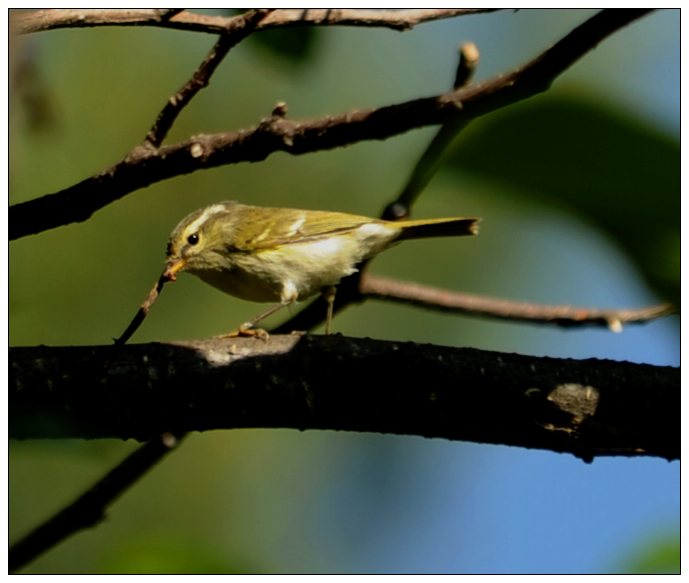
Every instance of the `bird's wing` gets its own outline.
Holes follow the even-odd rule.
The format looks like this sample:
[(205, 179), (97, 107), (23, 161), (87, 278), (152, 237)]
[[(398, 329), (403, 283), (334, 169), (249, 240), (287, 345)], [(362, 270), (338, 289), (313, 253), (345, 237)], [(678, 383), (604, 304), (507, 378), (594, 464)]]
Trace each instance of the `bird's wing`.
[(236, 241), (234, 246), (239, 250), (246, 251), (272, 248), (283, 245), (311, 242), (335, 234), (339, 234), (352, 231), (367, 223), (379, 222), (369, 218), (327, 211), (308, 211), (290, 210), (287, 214), (283, 208), (279, 212), (272, 215), (267, 213), (265, 218), (255, 224), (255, 228), (243, 233), (241, 241)]

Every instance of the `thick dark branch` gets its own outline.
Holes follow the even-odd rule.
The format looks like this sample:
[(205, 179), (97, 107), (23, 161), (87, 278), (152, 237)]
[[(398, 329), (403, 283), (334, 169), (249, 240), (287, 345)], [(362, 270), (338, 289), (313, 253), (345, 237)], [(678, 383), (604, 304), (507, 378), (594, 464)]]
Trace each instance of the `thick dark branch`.
[(144, 140), (154, 148), (158, 148), (164, 140), (177, 117), (182, 110), (201, 89), (207, 86), (214, 71), (231, 49), (251, 34), (271, 10), (267, 9), (254, 9), (232, 20), (231, 23), (189, 81), (173, 96), (169, 100)]
[(105, 518), (105, 511), (112, 503), (154, 465), (175, 448), (180, 440), (169, 433), (150, 441), (138, 449), (97, 483), (68, 506), (18, 542), (12, 545), (9, 551), (8, 564), (9, 571), (13, 572), (23, 567), (45, 551), (74, 533), (85, 528), (93, 527)]
[(225, 134), (199, 135), (184, 142), (152, 150), (141, 145), (132, 151), (123, 161), (91, 178), (62, 191), (10, 207), (9, 212), (10, 239), (15, 239), (66, 224), (87, 220), (94, 212), (135, 190), (171, 177), (226, 164), (261, 161), (276, 151), (284, 151), (295, 155), (346, 146), (364, 140), (382, 140), (417, 128), (454, 121), (467, 121), (532, 96), (547, 89), (555, 78), (610, 34), (649, 11), (613, 9), (604, 11), (593, 17), (536, 59), (511, 73), (480, 84), (441, 95), (376, 109), (360, 110), (315, 120), (298, 122), (274, 115), (254, 128)]
[[(13, 23), (18, 33), (25, 34), (57, 29), (108, 26), (151, 26), (216, 34), (220, 34), (233, 24), (238, 17), (209, 16), (183, 11), (173, 15), (169, 15), (169, 9), (137, 10), (114, 9), (110, 10), (91, 9), (71, 9), (67, 10), (42, 10), (14, 17)], [(323, 25), (369, 27), (383, 27), (402, 31), (408, 30), (421, 23), (465, 15), (494, 11), (498, 9), (413, 9), (392, 11), (386, 10), (342, 9), (278, 9), (260, 25), (258, 29), (268, 29), (289, 26), (304, 26)]]
[(211, 340), (200, 342), (103, 347), (35, 347), (10, 349), (9, 416), (11, 438), (66, 437), (96, 438), (113, 437), (146, 440), (165, 433), (255, 427), (344, 430), (415, 435), (568, 452), (588, 460), (601, 455), (648, 455), (678, 460), (680, 445), (679, 407), (680, 369), (600, 360), (551, 359), (476, 350), (329, 336), (292, 335), (271, 337), (267, 343), (256, 339)]
[(676, 308), (670, 303), (633, 310), (606, 310), (566, 306), (552, 306), (510, 301), (502, 299), (449, 291), (413, 283), (367, 275), (362, 278), (359, 290), (363, 298), (393, 301), (445, 312), (525, 322), (556, 325), (564, 327), (587, 326), (600, 326), (607, 327), (616, 332), (621, 332), (624, 324), (641, 324), (676, 313)]

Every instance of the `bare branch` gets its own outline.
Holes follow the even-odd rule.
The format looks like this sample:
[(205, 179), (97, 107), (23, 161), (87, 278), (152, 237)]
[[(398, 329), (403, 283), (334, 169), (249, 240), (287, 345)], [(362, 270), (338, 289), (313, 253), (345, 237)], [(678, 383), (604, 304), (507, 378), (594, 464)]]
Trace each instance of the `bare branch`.
[(150, 441), (138, 449), (102, 479), (68, 506), (12, 546), (9, 551), (8, 562), (9, 572), (16, 571), (32, 561), (59, 542), (81, 530), (95, 526), (105, 518), (105, 511), (115, 500), (153, 466), (168, 454), (179, 444), (181, 437), (166, 434)]
[(544, 324), (550, 324), (564, 327), (585, 326), (601, 326), (610, 328), (613, 332), (621, 332), (624, 324), (641, 324), (676, 313), (677, 309), (670, 303), (634, 310), (607, 310), (571, 307), (572, 306), (550, 306), (519, 302), (443, 290), (414, 283), (404, 282), (368, 275), (361, 278), (360, 291), (363, 298), (386, 300), (418, 306), (439, 311), (476, 316)]
[[(75, 28), (109, 26), (151, 26), (215, 34), (222, 34), (238, 17), (209, 16), (183, 11), (173, 15), (166, 14), (167, 10), (84, 9), (42, 10), (16, 16), (13, 22), (16, 30), (20, 35), (64, 28)], [(259, 25), (258, 29), (300, 26), (332, 26), (383, 27), (401, 31), (408, 30), (421, 23), (460, 16), (494, 11), (498, 9), (412, 9), (392, 11), (386, 10), (340, 9), (278, 9)]]
[(157, 149), (164, 140), (177, 117), (182, 110), (200, 90), (208, 85), (211, 77), (217, 67), (231, 49), (251, 34), (261, 22), (272, 10), (268, 9), (255, 9), (247, 12), (232, 20), (227, 29), (210, 52), (189, 81), (170, 99), (159, 115), (154, 125), (148, 133), (144, 142)]
[(10, 438), (65, 437), (96, 438), (107, 437), (149, 439), (168, 432), (257, 427), (369, 431), (512, 445), (570, 453), (588, 459), (598, 455), (648, 455), (679, 459), (679, 421), (680, 369), (610, 361), (541, 358), (468, 349), (330, 336), (295, 335), (271, 336), (269, 342), (244, 338), (127, 346), (10, 348), (9, 431)]
[[(451, 119), (443, 124), (431, 141), (415, 166), (405, 186), (397, 199), (388, 205), (383, 214), (382, 218), (388, 220), (400, 220), (408, 217), (412, 207), (418, 197), (428, 185), (441, 166), (449, 147), (454, 141), (457, 136), (468, 124), (470, 119)], [(467, 85), (471, 79), (479, 62), (479, 50), (473, 43), (465, 43), (460, 47), (459, 61), (453, 86), (455, 91)]]
[(166, 282), (170, 280), (163, 274), (156, 283), (149, 293), (149, 294), (130, 324), (123, 334), (115, 340), (115, 346), (124, 345), (133, 335), (143, 322), (155, 301), (156, 301)]
[(364, 140), (383, 140), (416, 128), (445, 123), (449, 121), (464, 122), (522, 100), (546, 90), (555, 78), (610, 34), (650, 11), (611, 9), (597, 14), (527, 65), (478, 85), (441, 95), (376, 109), (360, 110), (310, 121), (296, 122), (274, 115), (254, 128), (224, 134), (200, 135), (180, 143), (153, 150), (144, 146), (137, 147), (121, 162), (82, 182), (57, 193), (15, 205), (9, 208), (9, 232), (11, 240), (74, 222), (84, 222), (95, 212), (131, 192), (167, 178), (221, 165), (263, 160), (274, 152), (283, 151), (296, 155), (346, 146)]
[(156, 10), (158, 13), (159, 19), (163, 21), (171, 19), (172, 17), (185, 11), (185, 8), (170, 8), (168, 9), (154, 9), (154, 13)]
[(459, 51), (460, 57), (453, 85), (455, 90), (468, 85), (472, 78), (478, 65), (480, 55), (478, 49), (474, 43), (469, 42), (461, 45)]

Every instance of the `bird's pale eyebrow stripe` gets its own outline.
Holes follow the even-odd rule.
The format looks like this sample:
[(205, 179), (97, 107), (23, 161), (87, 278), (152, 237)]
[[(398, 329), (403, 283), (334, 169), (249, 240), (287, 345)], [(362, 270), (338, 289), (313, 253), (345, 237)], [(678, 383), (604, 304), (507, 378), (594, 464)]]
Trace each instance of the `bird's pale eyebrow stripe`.
[(222, 205), (214, 205), (209, 207), (195, 220), (187, 226), (184, 232), (186, 234), (192, 234), (197, 231), (204, 222), (211, 216), (225, 210), (225, 207)]

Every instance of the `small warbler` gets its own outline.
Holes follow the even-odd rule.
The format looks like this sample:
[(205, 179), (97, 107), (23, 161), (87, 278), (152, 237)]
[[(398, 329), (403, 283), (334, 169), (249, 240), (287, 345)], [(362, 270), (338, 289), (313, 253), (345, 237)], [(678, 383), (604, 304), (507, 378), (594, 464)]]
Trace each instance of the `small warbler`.
[(184, 271), (194, 274), (207, 283), (230, 295), (256, 302), (277, 302), (275, 306), (246, 323), (227, 336), (252, 335), (267, 338), (265, 330), (251, 330), (257, 323), (278, 310), (294, 302), (322, 292), (328, 302), (326, 333), (330, 332), (335, 286), (342, 278), (356, 272), (356, 265), (375, 256), (395, 243), (408, 239), (478, 234), (478, 218), (460, 218), (402, 221), (387, 221), (334, 212), (260, 207), (225, 201), (195, 211), (182, 220), (173, 231), (168, 242), (166, 268), (162, 276), (173, 282), (177, 273)]

